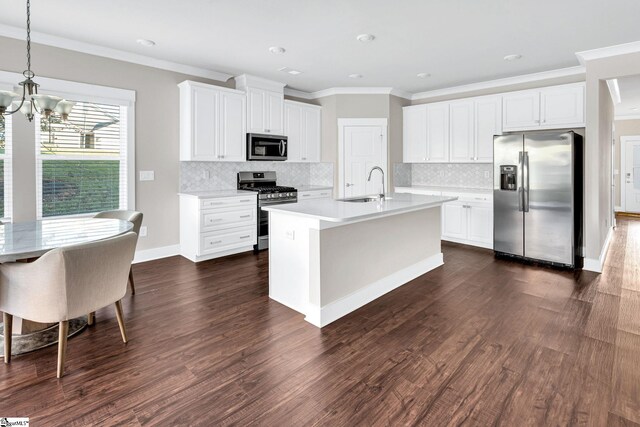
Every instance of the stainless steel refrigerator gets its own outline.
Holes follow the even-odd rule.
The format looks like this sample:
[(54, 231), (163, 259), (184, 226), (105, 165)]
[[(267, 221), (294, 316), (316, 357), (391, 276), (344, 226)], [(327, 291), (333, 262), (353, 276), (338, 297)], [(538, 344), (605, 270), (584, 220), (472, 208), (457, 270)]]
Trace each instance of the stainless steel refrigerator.
[(539, 132), (505, 134), (494, 137), (494, 251), (499, 255), (507, 255), (570, 267), (581, 267), (582, 223), (582, 164), (582, 137), (572, 131)]

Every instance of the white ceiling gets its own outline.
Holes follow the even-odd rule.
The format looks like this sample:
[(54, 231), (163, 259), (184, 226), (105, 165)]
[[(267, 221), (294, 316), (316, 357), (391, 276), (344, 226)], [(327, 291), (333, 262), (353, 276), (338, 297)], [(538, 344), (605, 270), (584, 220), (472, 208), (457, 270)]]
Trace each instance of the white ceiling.
[[(290, 88), (308, 91), (347, 86), (390, 87), (411, 92), (417, 92), (578, 65), (575, 52), (640, 40), (640, 0), (289, 0), (34, 0), (32, 6), (32, 30), (36, 32), (67, 38), (183, 64), (233, 74), (248, 73), (287, 83)], [(24, 0), (0, 0), (0, 24), (24, 28)], [(368, 44), (357, 42), (356, 36), (362, 33), (375, 34), (376, 40)], [(138, 38), (153, 39), (158, 45), (148, 48), (135, 43)], [(271, 46), (282, 46), (288, 50), (284, 55), (273, 55), (267, 50)], [(297, 77), (276, 70), (285, 66), (304, 72)], [(502, 58), (513, 53), (522, 54), (522, 60), (507, 63)], [(346, 76), (353, 73), (363, 74), (364, 78), (352, 80)], [(430, 72), (431, 78), (418, 79), (416, 73)]]
[(616, 79), (618, 84), (621, 102), (615, 105), (615, 112), (616, 116), (640, 116), (640, 75), (635, 75)]

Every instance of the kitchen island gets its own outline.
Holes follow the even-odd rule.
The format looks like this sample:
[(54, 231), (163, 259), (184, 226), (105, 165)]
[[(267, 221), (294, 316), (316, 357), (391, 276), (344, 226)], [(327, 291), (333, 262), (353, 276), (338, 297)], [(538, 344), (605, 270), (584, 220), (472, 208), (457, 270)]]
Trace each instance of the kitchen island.
[(305, 315), (305, 320), (318, 327), (323, 327), (392, 290), (443, 264), (441, 248), (441, 205), (457, 198), (399, 193), (388, 195), (386, 199), (364, 202), (324, 199), (310, 200), (299, 203), (279, 205), (263, 208), (269, 212), (269, 297)]

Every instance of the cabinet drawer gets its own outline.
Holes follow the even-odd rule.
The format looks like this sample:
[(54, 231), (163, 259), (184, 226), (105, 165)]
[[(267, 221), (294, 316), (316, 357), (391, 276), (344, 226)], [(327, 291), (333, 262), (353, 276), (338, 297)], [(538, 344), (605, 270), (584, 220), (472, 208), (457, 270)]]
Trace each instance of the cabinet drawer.
[(442, 196), (458, 197), (458, 201), (465, 202), (472, 202), (472, 203), (476, 202), (482, 204), (491, 204), (493, 197), (491, 194), (479, 194), (444, 192)]
[(316, 190), (312, 191), (307, 191), (299, 192), (298, 195), (298, 201), (303, 200), (332, 197), (331, 196), (332, 194), (332, 190)]
[(215, 208), (228, 206), (243, 205), (251, 205), (256, 206), (257, 203), (255, 195), (246, 195), (248, 196), (234, 197), (220, 198), (206, 199), (202, 199), (199, 206), (203, 209)]
[(249, 207), (235, 207), (223, 209), (214, 209), (201, 211), (201, 230), (202, 232), (224, 228), (234, 227), (255, 224), (257, 211), (257, 208), (253, 206)]
[(200, 255), (232, 249), (245, 246), (250, 246), (256, 243), (256, 227), (242, 227), (233, 229), (221, 230), (202, 234), (200, 240)]

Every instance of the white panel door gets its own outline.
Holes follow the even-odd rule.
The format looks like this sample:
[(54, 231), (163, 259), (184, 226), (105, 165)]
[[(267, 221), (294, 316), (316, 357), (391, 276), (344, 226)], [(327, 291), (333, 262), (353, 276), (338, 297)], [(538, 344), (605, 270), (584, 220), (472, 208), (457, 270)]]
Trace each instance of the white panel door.
[(192, 144), (193, 144), (191, 160), (219, 160), (218, 147), (218, 92), (206, 88), (194, 87), (192, 90), (192, 115), (193, 137)]
[(438, 103), (427, 105), (427, 162), (437, 163), (449, 161), (449, 103)]
[(220, 92), (219, 97), (220, 114), (219, 115), (220, 124), (219, 128), (220, 132), (219, 155), (222, 157), (218, 160), (229, 161), (246, 161), (246, 98), (244, 94)]
[(343, 144), (344, 154), (344, 193), (345, 197), (353, 197), (374, 194), (380, 194), (382, 191), (382, 181), (380, 176), (375, 176), (369, 183), (367, 180), (368, 173), (372, 167), (377, 166), (381, 167), (386, 173), (385, 157), (383, 151), (385, 145), (383, 139), (383, 128), (380, 126), (354, 126), (344, 126), (344, 140)]
[(419, 163), (427, 161), (427, 105), (411, 106), (403, 108), (403, 161), (406, 163)]
[(470, 207), (467, 208), (468, 218), (468, 239), (477, 242), (491, 244), (493, 240), (493, 209), (488, 206), (466, 205)]
[(302, 109), (302, 123), (304, 147), (302, 160), (308, 162), (320, 162), (321, 153), (320, 149), (321, 145), (321, 109), (307, 107)]
[(540, 93), (536, 90), (527, 91), (503, 94), (503, 131), (514, 130), (523, 130), (540, 127)]
[(264, 133), (266, 128), (266, 91), (259, 89), (249, 88), (247, 91), (248, 113), (247, 121), (248, 121), (247, 127), (248, 132), (259, 133)]
[(630, 138), (625, 140), (625, 160), (623, 181), (623, 191), (625, 191), (625, 212), (640, 213), (640, 138)]
[(456, 163), (467, 163), (475, 161), (474, 148), (474, 104), (473, 100), (464, 100), (466, 101), (452, 102), (449, 107), (450, 123), (450, 161)]
[(302, 110), (301, 106), (293, 103), (285, 102), (284, 107), (284, 135), (288, 137), (288, 144), (287, 161), (292, 162), (298, 162), (302, 161), (303, 153)]
[(442, 236), (457, 239), (467, 239), (467, 234), (468, 221), (467, 216), (467, 209), (462, 202), (449, 202), (442, 205)]
[(502, 133), (502, 102), (501, 97), (485, 97), (476, 99), (475, 104), (475, 161), (485, 163), (493, 163), (493, 137)]
[(284, 133), (283, 119), (284, 95), (281, 93), (267, 91), (265, 95), (266, 97), (266, 117), (265, 119), (266, 125), (265, 132), (280, 135)]
[(562, 86), (547, 88), (541, 90), (541, 122), (542, 126), (546, 126), (559, 125), (563, 127), (578, 126), (584, 126), (585, 118), (584, 116), (585, 112), (584, 95), (585, 89), (583, 84), (576, 85)]

